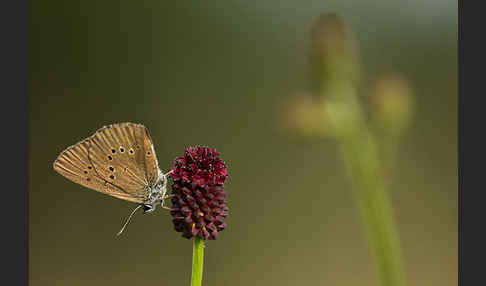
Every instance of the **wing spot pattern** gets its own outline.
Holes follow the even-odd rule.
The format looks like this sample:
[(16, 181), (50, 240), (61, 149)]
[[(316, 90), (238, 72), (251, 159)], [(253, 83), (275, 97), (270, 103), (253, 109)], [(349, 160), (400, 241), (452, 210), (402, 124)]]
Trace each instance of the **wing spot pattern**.
[[(157, 167), (156, 160), (154, 163), (155, 151), (148, 148), (152, 142), (145, 127), (139, 124), (125, 123), (121, 123), (103, 127), (91, 136), (63, 151), (54, 163), (54, 169), (63, 176), (90, 189), (104, 193), (125, 200), (140, 203), (146, 200), (147, 190), (141, 190), (141, 185), (149, 186), (157, 176), (153, 166)], [(124, 176), (116, 178), (115, 172), (122, 172)], [(116, 171), (113, 161), (120, 165)], [(124, 153), (126, 150), (128, 157), (118, 153)], [(143, 153), (147, 153), (144, 159)], [(141, 176), (141, 172), (146, 174)]]

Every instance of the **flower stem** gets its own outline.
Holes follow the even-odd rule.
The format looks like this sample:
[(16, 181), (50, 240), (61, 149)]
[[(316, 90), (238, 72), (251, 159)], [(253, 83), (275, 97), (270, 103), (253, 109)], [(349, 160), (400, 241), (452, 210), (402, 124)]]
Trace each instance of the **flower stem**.
[(361, 215), (378, 268), (379, 279), (382, 285), (399, 286), (405, 286), (405, 279), (403, 261), (398, 233), (390, 200), (388, 195), (387, 188), (377, 157), (375, 144), (369, 135), (364, 134), (362, 139), (357, 138), (353, 141), (341, 142), (341, 151), (349, 174), (353, 183), (357, 200)]
[(204, 254), (204, 240), (202, 239), (197, 236), (194, 238), (193, 249), (192, 274), (191, 281), (191, 286), (200, 286), (202, 281), (203, 266)]
[[(311, 131), (318, 130), (325, 136), (336, 138), (349, 177), (351, 181), (359, 211), (377, 267), (378, 278), (382, 286), (406, 286), (403, 258), (398, 231), (388, 191), (390, 170), (398, 147), (398, 136), (391, 141), (382, 142), (386, 146), (378, 146), (376, 135), (369, 130), (364, 110), (358, 92), (359, 68), (352, 43), (352, 38), (345, 24), (334, 14), (320, 16), (311, 29), (311, 56), (316, 67), (317, 75), (321, 77), (318, 87), (322, 109), (303, 123), (310, 121)], [(411, 116), (408, 85), (402, 81), (392, 78), (392, 82), (377, 90), (385, 94), (384, 101), (374, 113), (377, 126), (394, 127), (386, 130), (385, 134), (400, 135)], [(309, 112), (317, 112), (311, 108), (316, 106), (308, 105)], [(380, 161), (379, 151), (385, 151)], [(322, 128), (314, 127), (319, 125), (318, 121), (322, 121)]]
[(403, 260), (398, 232), (388, 192), (388, 188), (383, 171), (382, 163), (378, 158), (376, 140), (367, 127), (355, 92), (342, 92), (338, 93), (348, 95), (337, 98), (328, 98), (325, 106), (329, 119), (333, 122), (336, 136), (345, 165), (355, 191), (356, 200), (378, 269), (378, 277), (383, 286), (406, 286), (404, 271)]

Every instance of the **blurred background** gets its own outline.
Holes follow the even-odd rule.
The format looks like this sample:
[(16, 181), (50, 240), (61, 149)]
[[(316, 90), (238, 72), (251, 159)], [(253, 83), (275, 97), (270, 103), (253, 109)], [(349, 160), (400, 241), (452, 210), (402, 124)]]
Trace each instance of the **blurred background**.
[(335, 141), (295, 136), (283, 131), (279, 106), (288, 95), (309, 89), (309, 29), (321, 13), (336, 13), (353, 33), (361, 67), (361, 97), (366, 97), (371, 83), (384, 74), (399, 73), (407, 78), (414, 90), (415, 108), (413, 121), (400, 140), (389, 190), (401, 240), (408, 285), (457, 285), (457, 1), (411, 1), (359, 0), (301, 1), (152, 1), (124, 2), (99, 0), (95, 1), (32, 1), (30, 7), (30, 285), (188, 285), (190, 280), (192, 243), (174, 232), (169, 212), (161, 209), (150, 215), (136, 215), (122, 237), (115, 236), (134, 204), (97, 193), (67, 180), (52, 169), (52, 163), (60, 152), (107, 124), (128, 121), (145, 124), (151, 132), (160, 166), (166, 172), (189, 145), (208, 145), (217, 149), (229, 167), (230, 176), (226, 185), (229, 209), (228, 228), (206, 246), (203, 285), (378, 285), (373, 262), (350, 185)]

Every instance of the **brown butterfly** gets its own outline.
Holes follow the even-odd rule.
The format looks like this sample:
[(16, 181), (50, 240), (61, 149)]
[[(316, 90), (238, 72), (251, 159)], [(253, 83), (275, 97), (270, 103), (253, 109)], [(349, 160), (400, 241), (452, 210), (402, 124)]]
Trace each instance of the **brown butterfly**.
[(146, 127), (140, 124), (130, 123), (119, 123), (102, 127), (91, 136), (67, 148), (58, 156), (53, 165), (55, 171), (72, 181), (93, 190), (121, 199), (140, 204), (129, 217), (123, 227), (117, 235), (121, 234), (135, 211), (142, 207), (145, 213), (153, 212), (158, 204), (167, 209), (164, 205), (164, 200), (169, 197), (166, 193), (167, 177), (169, 173), (164, 174), (159, 168), (152, 140)]

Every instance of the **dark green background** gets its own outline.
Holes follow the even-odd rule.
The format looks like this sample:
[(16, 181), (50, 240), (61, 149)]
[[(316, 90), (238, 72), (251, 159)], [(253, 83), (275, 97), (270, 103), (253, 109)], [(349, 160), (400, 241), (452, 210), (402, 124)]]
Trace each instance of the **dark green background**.
[(173, 231), (170, 215), (160, 208), (152, 215), (137, 215), (121, 238), (114, 237), (134, 204), (108, 197), (74, 184), (53, 171), (52, 162), (64, 148), (90, 135), (101, 126), (111, 123), (129, 121), (145, 124), (151, 132), (161, 169), (167, 170), (187, 146), (201, 144), (217, 148), (228, 165), (230, 176), (226, 186), (230, 210), (227, 228), (217, 241), (207, 243), (203, 285), (377, 285), (374, 269), (352, 193), (334, 142), (330, 140), (313, 141), (289, 136), (281, 131), (278, 105), (287, 95), (308, 89), (308, 34), (311, 23), (322, 13), (337, 13), (354, 33), (360, 52), (365, 91), (367, 81), (389, 72), (401, 72), (410, 80), (416, 93), (416, 118), (401, 142), (391, 192), (402, 241), (409, 285), (457, 285), (457, 1), (361, 1), (357, 0), (307, 1), (226, 1), (31, 1), (30, 42), (30, 186), (30, 285), (189, 285), (192, 249), (191, 242)]

